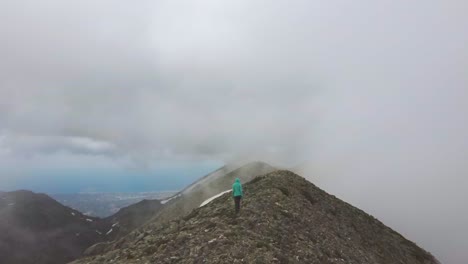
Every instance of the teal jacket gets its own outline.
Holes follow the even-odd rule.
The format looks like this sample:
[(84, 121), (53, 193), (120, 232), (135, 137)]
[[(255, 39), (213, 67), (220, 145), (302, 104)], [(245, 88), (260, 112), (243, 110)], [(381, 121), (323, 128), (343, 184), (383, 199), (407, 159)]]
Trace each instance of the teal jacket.
[(240, 183), (240, 179), (238, 178), (237, 177), (233, 185), (232, 186), (232, 191), (233, 197), (240, 196), (242, 197), (243, 195), (242, 184)]

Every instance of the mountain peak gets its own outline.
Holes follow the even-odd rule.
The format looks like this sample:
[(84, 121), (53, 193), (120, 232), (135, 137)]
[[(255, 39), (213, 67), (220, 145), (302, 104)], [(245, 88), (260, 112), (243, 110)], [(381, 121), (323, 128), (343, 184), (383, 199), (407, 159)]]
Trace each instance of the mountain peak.
[(280, 170), (253, 179), (244, 185), (245, 196), (242, 203), (241, 214), (235, 215), (231, 195), (226, 193), (205, 206), (196, 209), (187, 215), (163, 224), (151, 223), (131, 234), (110, 252), (80, 260), (75, 263), (170, 263), (174, 262), (183, 263), (201, 262), (206, 263), (232, 263), (239, 261), (250, 263), (391, 263), (414, 263), (429, 264), (437, 262), (431, 255), (373, 217), (325, 192), (303, 178), (289, 171)]

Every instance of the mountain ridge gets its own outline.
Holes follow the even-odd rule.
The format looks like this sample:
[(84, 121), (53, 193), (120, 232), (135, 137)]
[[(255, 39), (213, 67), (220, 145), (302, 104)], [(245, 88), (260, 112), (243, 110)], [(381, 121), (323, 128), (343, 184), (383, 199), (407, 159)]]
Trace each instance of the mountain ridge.
[(197, 208), (187, 215), (162, 224), (156, 222), (147, 225), (129, 234), (124, 240), (120, 240), (114, 249), (100, 255), (88, 257), (73, 262), (74, 264), (91, 263), (256, 263), (348, 263), (352, 264), (397, 263), (434, 264), (439, 263), (432, 255), (370, 215), (325, 192), (303, 178), (291, 172), (282, 170), (272, 172), (254, 179), (244, 185), (245, 196), (240, 215), (234, 215), (231, 194), (224, 194), (203, 207)]

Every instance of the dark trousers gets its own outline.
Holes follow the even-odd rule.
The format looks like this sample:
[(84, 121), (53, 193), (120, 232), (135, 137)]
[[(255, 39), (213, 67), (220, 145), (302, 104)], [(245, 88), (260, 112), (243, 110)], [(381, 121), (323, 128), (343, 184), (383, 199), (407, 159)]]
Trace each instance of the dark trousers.
[(234, 197), (235, 207), (235, 212), (238, 213), (239, 213), (240, 209), (240, 205), (242, 196), (236, 196)]

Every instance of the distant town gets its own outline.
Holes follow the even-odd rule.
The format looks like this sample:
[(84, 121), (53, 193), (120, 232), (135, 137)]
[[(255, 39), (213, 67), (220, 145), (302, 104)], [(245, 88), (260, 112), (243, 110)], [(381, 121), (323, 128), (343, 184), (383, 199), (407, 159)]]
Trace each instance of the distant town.
[(169, 197), (175, 194), (177, 191), (164, 191), (160, 192), (137, 192), (115, 193), (85, 193), (63, 194), (50, 194), (50, 196), (65, 205), (84, 213), (86, 215), (98, 217), (106, 217), (115, 213), (122, 208), (136, 203), (145, 199), (150, 200), (156, 199), (161, 200)]

